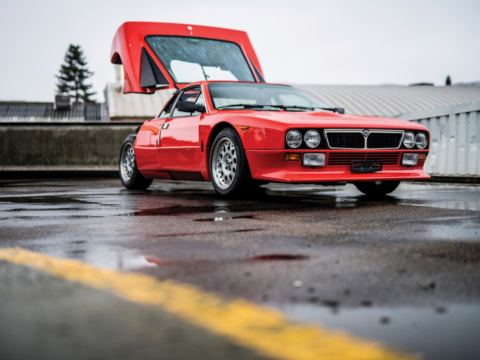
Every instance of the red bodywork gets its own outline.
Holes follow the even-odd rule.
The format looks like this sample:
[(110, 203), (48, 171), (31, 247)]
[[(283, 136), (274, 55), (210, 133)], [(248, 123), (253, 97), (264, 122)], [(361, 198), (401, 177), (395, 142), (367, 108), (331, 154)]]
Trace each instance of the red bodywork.
[[(162, 119), (156, 118), (145, 122), (138, 133), (134, 146), (135, 155), (138, 169), (146, 178), (186, 180), (211, 180), (209, 169), (211, 147), (216, 135), (223, 127), (230, 126), (238, 132), (247, 156), (249, 167), (253, 178), (270, 181), (302, 183), (309, 182), (323, 182), (383, 180), (418, 180), (431, 178), (423, 170), (424, 160), (419, 160), (417, 166), (400, 166), (402, 154), (408, 152), (428, 154), (428, 150), (411, 149), (377, 150), (367, 149), (335, 150), (331, 149), (313, 150), (285, 149), (285, 134), (290, 129), (364, 129), (375, 130), (379, 129), (425, 131), (429, 136), (428, 129), (422, 125), (402, 120), (337, 114), (327, 111), (297, 112), (287, 111), (225, 110), (215, 110), (210, 99), (207, 80), (195, 83), (200, 84), (205, 98), (207, 112), (198, 116), (182, 117)], [(184, 88), (189, 85), (176, 84), (144, 40), (147, 35), (163, 35), (192, 36), (234, 42), (240, 46), (257, 82), (263, 81), (260, 64), (246, 33), (239, 31), (193, 25), (129, 22), (122, 25), (118, 30), (113, 43), (111, 58), (112, 63), (122, 63), (125, 70), (124, 92), (151, 93), (159, 88), (142, 88), (140, 79), (142, 48), (146, 50), (154, 60), (170, 84), (165, 88)], [(303, 153), (321, 152), (327, 154), (326, 166), (313, 168), (302, 166), (302, 161), (284, 161), (284, 153)], [(379, 158), (390, 159), (384, 163), (382, 171), (371, 173), (355, 173), (351, 171), (350, 160), (366, 160)], [(161, 129), (164, 124), (168, 124), (168, 128)], [(260, 73), (255, 73), (255, 67)]]
[(137, 22), (127, 22), (119, 27), (113, 41), (110, 58), (112, 63), (117, 64), (123, 64), (124, 68), (124, 93), (152, 93), (159, 89), (155, 87), (141, 87), (141, 70), (142, 48), (147, 51), (162, 73), (168, 82), (168, 86), (162, 86), (161, 89), (178, 88), (183, 88), (189, 84), (176, 84), (172, 77), (165, 68), (153, 52), (146, 42), (146, 36), (153, 35), (178, 36), (203, 38), (228, 41), (238, 44), (249, 61), (249, 65), (257, 81), (261, 81), (255, 71), (253, 64), (261, 74), (263, 76), (261, 67), (252, 45), (246, 32), (227, 29), (194, 25), (167, 23)]
[[(335, 129), (379, 129), (424, 131), (428, 134), (427, 128), (418, 124), (402, 120), (350, 115), (342, 115), (326, 111), (307, 112), (236, 110), (215, 110), (210, 100), (207, 81), (201, 81), (201, 86), (206, 99), (207, 112), (199, 116), (163, 119), (154, 119), (146, 121), (139, 132), (134, 146), (138, 168), (145, 177), (158, 179), (211, 180), (209, 171), (210, 151), (215, 135), (221, 127), (232, 126), (239, 134), (246, 152), (249, 165), (253, 178), (263, 180), (283, 182), (325, 182), (340, 181), (429, 179), (431, 177), (423, 171), (424, 160), (419, 160), (418, 165), (409, 167), (400, 165), (401, 154), (408, 152), (428, 154), (428, 149), (423, 150), (415, 149), (375, 150), (369, 149), (335, 150), (331, 149), (313, 150), (285, 149), (285, 134), (290, 129), (308, 129), (312, 128)], [(396, 157), (396, 165), (384, 165), (383, 170), (379, 172), (361, 174), (351, 172), (351, 164), (337, 165), (328, 165), (329, 161), (333, 154), (346, 154), (354, 159), (365, 154), (365, 158)], [(301, 161), (283, 161), (285, 153), (305, 153), (320, 152), (327, 153), (327, 166), (312, 168), (301, 165)], [(162, 129), (164, 122), (169, 124), (168, 129)]]

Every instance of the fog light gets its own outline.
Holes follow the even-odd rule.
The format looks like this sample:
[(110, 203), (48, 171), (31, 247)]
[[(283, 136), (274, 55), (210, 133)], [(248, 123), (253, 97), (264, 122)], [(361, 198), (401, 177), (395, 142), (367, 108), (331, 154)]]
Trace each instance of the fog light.
[(283, 161), (300, 161), (301, 159), (301, 154), (299, 153), (285, 153)]
[(409, 166), (413, 166), (417, 165), (418, 161), (419, 154), (417, 153), (404, 153), (402, 159), (402, 165)]
[(303, 157), (303, 166), (325, 166), (326, 154), (324, 153), (305, 153)]

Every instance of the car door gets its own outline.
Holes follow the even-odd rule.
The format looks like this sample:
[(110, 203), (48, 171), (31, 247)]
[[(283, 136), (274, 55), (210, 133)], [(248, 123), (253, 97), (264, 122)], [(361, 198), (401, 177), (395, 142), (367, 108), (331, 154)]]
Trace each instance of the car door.
[(140, 171), (161, 171), (162, 167), (159, 159), (157, 150), (159, 145), (160, 139), (161, 127), (166, 118), (170, 117), (176, 98), (176, 96), (173, 96), (166, 105), (158, 117), (147, 121), (143, 124), (138, 132), (134, 146), (137, 166)]
[(171, 173), (172, 177), (177, 179), (184, 178), (200, 178), (201, 163), (202, 159), (201, 148), (199, 137), (199, 124), (204, 115), (198, 112), (190, 113), (182, 112), (178, 110), (178, 101), (189, 101), (204, 104), (204, 99), (200, 86), (188, 88), (180, 93), (174, 106), (174, 109), (170, 117), (166, 119), (162, 126), (160, 136), (160, 145), (158, 149), (160, 161), (163, 169), (172, 172), (193, 172), (199, 174), (191, 174), (192, 176)]

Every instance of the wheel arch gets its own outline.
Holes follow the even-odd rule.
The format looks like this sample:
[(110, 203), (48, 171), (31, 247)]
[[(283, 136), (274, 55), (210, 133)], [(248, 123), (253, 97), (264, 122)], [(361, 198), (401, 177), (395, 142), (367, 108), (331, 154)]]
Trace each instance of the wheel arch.
[[(205, 162), (206, 160), (206, 168), (211, 182), (212, 180), (210, 174), (211, 154), (213, 143), (218, 134), (224, 129), (229, 128), (233, 130), (239, 137), (243, 147), (244, 147), (243, 140), (241, 134), (237, 130), (234, 125), (228, 122), (220, 122), (214, 126), (210, 132), (207, 142), (207, 149), (210, 149), (207, 152)], [(247, 172), (251, 175), (250, 165), (247, 157), (245, 157), (246, 161)]]
[(216, 137), (222, 130), (226, 128), (230, 128), (234, 130), (238, 135), (238, 132), (232, 124), (228, 122), (220, 122), (214, 126), (210, 132), (207, 142), (206, 146), (211, 148)]
[(131, 134), (127, 136), (122, 144), (123, 144), (128, 141), (130, 140), (134, 144), (137, 137), (137, 134)]

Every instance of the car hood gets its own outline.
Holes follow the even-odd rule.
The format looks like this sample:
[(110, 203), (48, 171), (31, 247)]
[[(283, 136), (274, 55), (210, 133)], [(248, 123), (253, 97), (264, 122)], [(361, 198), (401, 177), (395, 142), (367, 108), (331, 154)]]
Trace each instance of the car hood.
[(425, 130), (426, 128), (422, 125), (404, 120), (376, 117), (363, 116), (346, 114), (339, 114), (325, 111), (307, 112), (281, 111), (264, 111), (242, 110), (233, 110), (229, 111), (221, 111), (222, 115), (227, 113), (231, 116), (234, 115), (236, 119), (242, 118), (245, 120), (256, 120), (262, 122), (274, 122), (291, 127), (311, 127), (324, 128), (369, 128), (398, 129)]

